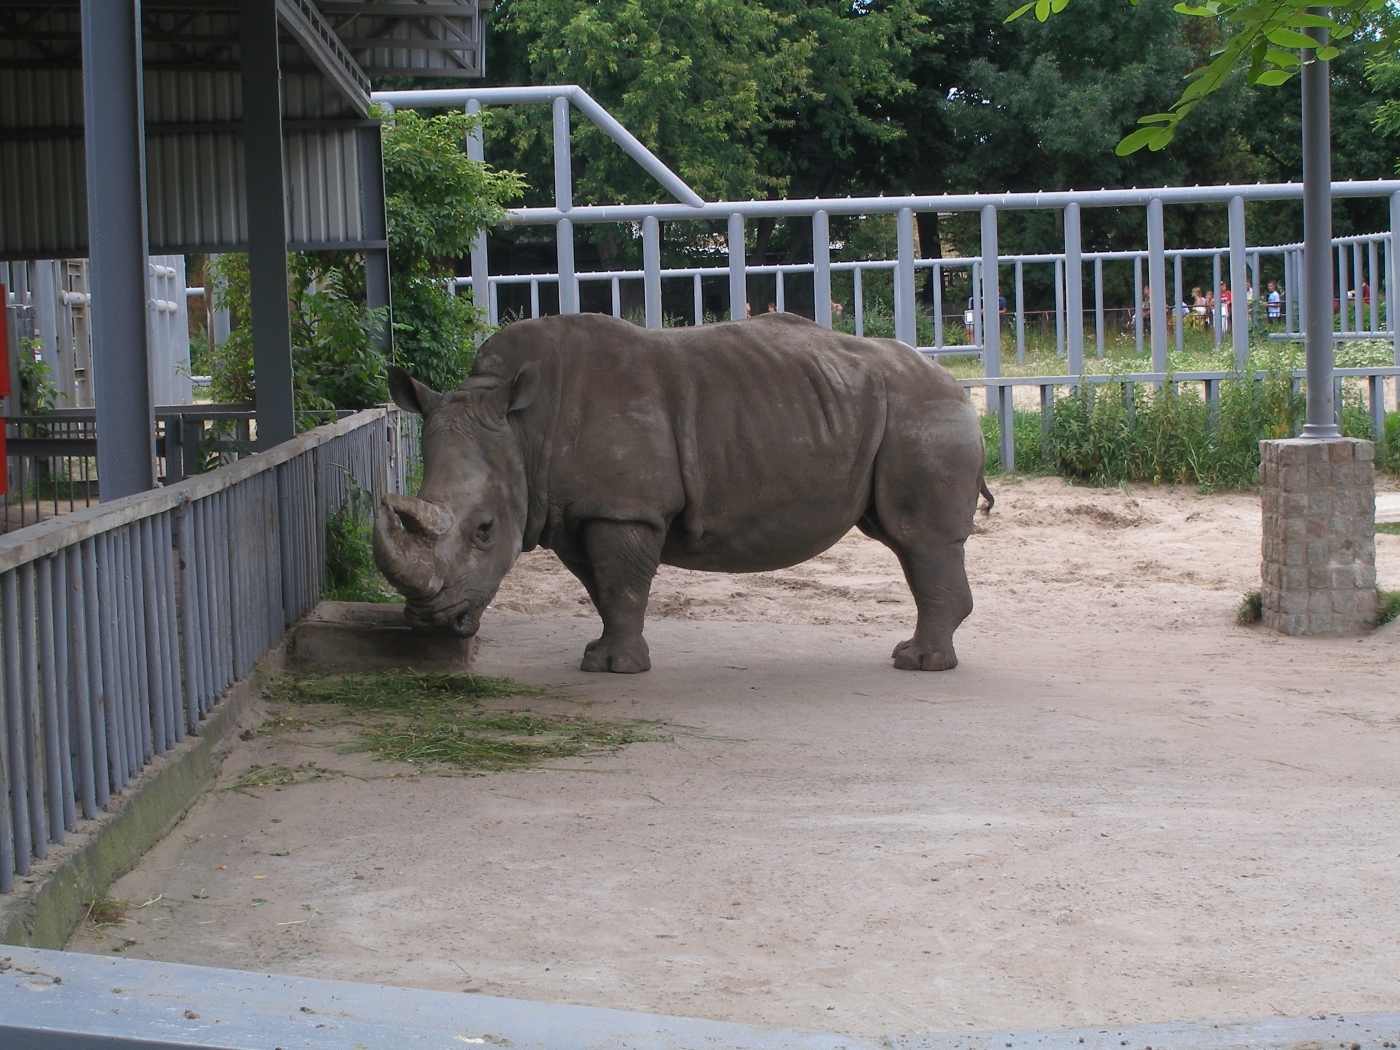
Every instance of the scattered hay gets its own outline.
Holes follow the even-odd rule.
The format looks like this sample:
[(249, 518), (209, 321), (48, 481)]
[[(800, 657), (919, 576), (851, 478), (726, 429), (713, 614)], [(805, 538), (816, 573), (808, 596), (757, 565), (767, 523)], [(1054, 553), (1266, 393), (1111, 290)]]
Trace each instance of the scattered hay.
[(466, 674), (391, 673), (337, 677), (286, 677), (269, 688), (268, 699), (297, 704), (332, 705), (343, 710), (342, 720), (358, 727), (360, 737), (345, 748), (350, 752), (370, 752), (381, 759), (406, 762), (419, 766), (478, 772), (528, 768), (549, 760), (601, 752), (614, 752), (632, 742), (672, 740), (660, 722), (539, 714), (526, 709), (487, 711), (481, 701), (546, 696), (552, 691), (506, 679)]
[(1246, 592), (1237, 610), (1236, 617), (1237, 624), (1244, 626), (1252, 625), (1262, 619), (1262, 596), (1260, 591)]
[(85, 913), (83, 921), (85, 926), (95, 929), (126, 924), (127, 903), (104, 893), (85, 902)]
[(1400, 523), (1386, 522), (1388, 523), (1375, 523), (1375, 533), (1394, 535), (1400, 535)]
[(282, 765), (252, 765), (231, 784), (218, 790), (227, 791), (246, 792), (256, 788), (280, 787), (313, 782), (342, 779), (346, 774), (340, 770), (321, 767), (309, 762), (293, 767)]

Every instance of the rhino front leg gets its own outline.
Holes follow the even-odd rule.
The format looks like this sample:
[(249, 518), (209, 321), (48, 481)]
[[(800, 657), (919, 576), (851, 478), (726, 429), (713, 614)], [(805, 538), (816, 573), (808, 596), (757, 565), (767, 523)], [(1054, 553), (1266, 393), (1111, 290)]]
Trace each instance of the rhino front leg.
[(651, 582), (659, 564), (663, 538), (654, 527), (640, 523), (597, 520), (585, 523), (582, 532), (583, 548), (591, 581), (580, 574), (603, 621), (603, 634), (586, 647), (581, 666), (582, 671), (637, 673), (650, 670), (649, 650), (642, 633)]

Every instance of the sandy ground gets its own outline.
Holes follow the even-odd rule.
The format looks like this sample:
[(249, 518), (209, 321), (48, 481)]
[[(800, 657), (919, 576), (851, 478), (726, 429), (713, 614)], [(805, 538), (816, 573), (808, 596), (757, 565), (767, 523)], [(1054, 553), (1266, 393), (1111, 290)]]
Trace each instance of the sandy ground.
[[(912, 603), (888, 552), (857, 536), (792, 571), (726, 578), (663, 568), (653, 592), (650, 674), (585, 676), (575, 669), (596, 624), (577, 584), (544, 552), (521, 558), (483, 626), (479, 670), (565, 687), (536, 708), (668, 721), (675, 738), (531, 772), (443, 778), (340, 753), (318, 732), (259, 736), (233, 752), (223, 783), (254, 764), (317, 762), (353, 776), (273, 790), (211, 793), (112, 893), (133, 904), (128, 925), (75, 934), (70, 949), (186, 962), (873, 1034), (1272, 1016), (1393, 1009), (1400, 1000), (1399, 623), (1363, 638), (1290, 640), (1232, 623), (1241, 592), (1258, 585), (1258, 498), (1165, 489), (1088, 490), (1048, 479), (995, 485), (999, 505), (967, 544), (977, 610), (957, 635), (961, 667), (941, 675), (893, 671), (887, 655), (912, 622)], [(1400, 589), (1400, 536), (1378, 536), (1381, 585)]]

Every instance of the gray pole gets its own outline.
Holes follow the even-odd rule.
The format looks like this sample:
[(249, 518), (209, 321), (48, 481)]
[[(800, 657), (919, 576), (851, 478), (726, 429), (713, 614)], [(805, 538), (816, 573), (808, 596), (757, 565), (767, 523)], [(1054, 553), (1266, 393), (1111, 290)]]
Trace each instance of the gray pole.
[[(1306, 358), (1306, 422), (1301, 436), (1311, 438), (1333, 438), (1340, 437), (1334, 415), (1333, 374), (1333, 337), (1330, 164), (1329, 63), (1316, 60), (1314, 49), (1303, 49), (1302, 96), (1304, 191), (1304, 294), (1306, 301), (1305, 352)], [(1306, 28), (1305, 34), (1320, 42), (1327, 41), (1326, 29)]]
[(1065, 279), (1068, 351), (1068, 373), (1073, 376), (1082, 375), (1084, 346), (1083, 327), (1083, 283), (1081, 249), (1081, 227), (1080, 206), (1076, 203), (1071, 203), (1064, 208)]
[(286, 215), (283, 158), (282, 115), (276, 0), (239, 0), (239, 32), (244, 131), (245, 187), (249, 252), (251, 325), (253, 341), (258, 448), (267, 449), (294, 437), (295, 430), (286, 249)]
[(644, 324), (648, 329), (662, 329), (664, 321), (662, 310), (660, 236), (659, 221), (653, 216), (648, 216), (642, 222), (644, 275)]
[[(983, 359), (986, 376), (993, 377), (1001, 375), (1000, 344), (998, 245), (998, 232), (997, 213), (994, 206), (988, 205), (981, 210), (981, 288), (982, 294), (981, 311), (983, 318), (982, 330)], [(989, 396), (1001, 388), (988, 387)]]
[(391, 358), (393, 349), (390, 276), (382, 155), (382, 134), (379, 122), (372, 126), (360, 128), (358, 136), (363, 234), (366, 241), (382, 243), (383, 247), (368, 247), (365, 252), (367, 304), (371, 309), (384, 309), (386, 313), (383, 324), (376, 329), (374, 336), (376, 345)]
[[(572, 209), (571, 149), (569, 99), (557, 96), (553, 102), (553, 134), (556, 207), (565, 214)], [(559, 287), (559, 307), (561, 315), (579, 313), (578, 283), (575, 276), (573, 226), (569, 219), (562, 217), (556, 225)]]
[[(486, 229), (479, 231), (473, 243), (470, 254), (473, 295), (473, 302), (477, 310), (485, 314), (488, 324), (495, 325), (498, 319), (491, 315), (490, 302), (489, 262)], [(480, 124), (468, 133), (466, 146), (468, 159), (478, 163), (484, 163), (484, 135)], [(467, 101), (466, 112), (469, 116), (479, 116), (481, 112), (481, 103), (475, 99)], [(476, 338), (478, 347), (485, 338), (479, 332)]]
[(1163, 207), (1160, 199), (1154, 198), (1146, 205), (1149, 258), (1148, 274), (1151, 357), (1152, 372), (1165, 373), (1167, 369), (1167, 305), (1164, 242)]
[(832, 328), (829, 222), (828, 212), (817, 209), (812, 218), (812, 234), (814, 273), (814, 320), (824, 328)]
[(83, 0), (81, 12), (90, 270), (93, 389), (99, 439), (97, 454), (103, 501), (151, 489), (155, 482), (154, 426), (147, 355), (146, 309), (147, 231), (144, 155), (144, 116), (139, 3), (117, 4)]
[[(1400, 308), (1400, 263), (1397, 259), (1397, 248), (1400, 248), (1400, 191), (1391, 196), (1390, 201), (1391, 233), (1386, 246), (1386, 307), (1385, 330), (1391, 333), (1396, 363), (1400, 366), (1400, 319), (1396, 316)], [(1397, 401), (1400, 402), (1400, 393), (1397, 393)]]
[(897, 265), (895, 271), (894, 301), (896, 313), (895, 320), (896, 328), (895, 339), (917, 349), (916, 309), (914, 289), (914, 219), (912, 209), (905, 208), (898, 211), (896, 224), (897, 244)]
[[(1229, 280), (1232, 298), (1230, 319), (1234, 357), (1236, 370), (1243, 373), (1248, 366), (1250, 326), (1249, 304), (1246, 292), (1246, 248), (1245, 203), (1242, 196), (1231, 197), (1228, 210), (1229, 230)], [(1256, 296), (1262, 293), (1262, 289), (1256, 289)]]
[(730, 302), (730, 320), (736, 320), (747, 317), (746, 258), (744, 219), (741, 213), (731, 213), (728, 219), (728, 243)]

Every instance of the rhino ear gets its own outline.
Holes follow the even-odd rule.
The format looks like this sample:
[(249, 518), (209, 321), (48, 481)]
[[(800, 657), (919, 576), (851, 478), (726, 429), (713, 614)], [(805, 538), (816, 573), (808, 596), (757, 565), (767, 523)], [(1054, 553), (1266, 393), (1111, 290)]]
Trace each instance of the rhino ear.
[(491, 391), (488, 397), (500, 416), (525, 409), (531, 404), (537, 395), (540, 383), (540, 366), (534, 362), (526, 362), (519, 370), (513, 378)]
[(396, 365), (390, 365), (387, 371), (389, 389), (394, 402), (402, 409), (425, 417), (437, 408), (442, 399), (442, 395), (412, 378), (406, 370)]

